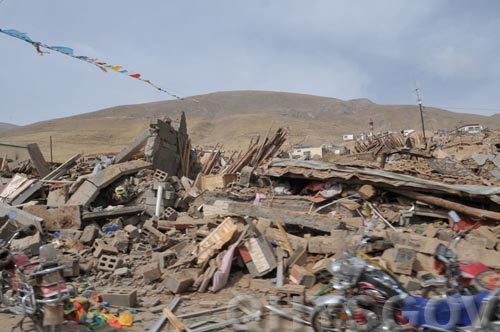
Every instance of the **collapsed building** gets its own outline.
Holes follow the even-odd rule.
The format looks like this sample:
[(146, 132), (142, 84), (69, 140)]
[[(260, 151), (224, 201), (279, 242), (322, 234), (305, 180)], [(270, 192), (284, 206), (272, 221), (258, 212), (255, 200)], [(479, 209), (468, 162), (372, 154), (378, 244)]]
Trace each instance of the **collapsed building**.
[[(236, 294), (253, 294), (264, 300), (277, 299), (283, 315), (294, 310), (289, 303), (305, 303), (322, 292), (332, 276), (326, 267), (343, 249), (368, 231), (384, 239), (364, 250), (381, 265), (396, 274), (407, 288), (418, 294), (423, 280), (436, 273), (432, 256), (438, 244), (448, 244), (456, 230), (448, 222), (450, 210), (459, 215), (464, 225), (474, 225), (475, 229), (457, 246), (459, 259), (476, 259), (493, 269), (500, 270), (500, 171), (499, 132), (486, 132), (480, 136), (452, 136), (425, 146), (418, 139), (409, 145), (394, 137), (375, 138), (356, 147), (356, 152), (333, 162), (280, 159), (287, 134), (281, 127), (272, 135), (251, 141), (247, 150), (224, 157), (221, 144), (202, 157), (192, 149), (184, 114), (176, 130), (169, 120), (156, 120), (135, 140), (116, 155), (93, 159), (76, 154), (65, 162), (42, 169), (39, 155), (29, 158), (25, 168), (4, 162), (1, 170), (3, 187), (0, 193), (0, 239), (6, 241), (21, 225), (36, 225), (36, 235), (13, 241), (12, 248), (36, 259), (41, 244), (51, 242), (57, 247), (60, 260), (65, 265), (64, 276), (78, 286), (73, 302), (86, 303), (83, 307), (119, 317), (125, 311), (133, 314), (133, 320), (120, 326), (157, 331), (169, 324), (176, 328), (189, 326), (190, 330), (207, 331), (223, 328), (247, 319), (250, 314), (244, 312), (231, 321), (221, 315)], [(97, 329), (100, 325), (90, 319), (81, 323)]]

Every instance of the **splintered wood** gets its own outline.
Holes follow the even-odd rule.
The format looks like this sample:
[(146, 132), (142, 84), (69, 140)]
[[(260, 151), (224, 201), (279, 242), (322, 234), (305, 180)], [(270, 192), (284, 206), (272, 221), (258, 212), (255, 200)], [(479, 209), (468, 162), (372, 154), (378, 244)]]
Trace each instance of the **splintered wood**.
[(286, 140), (287, 133), (284, 128), (278, 128), (276, 132), (271, 137), (267, 136), (262, 142), (260, 137), (251, 140), (248, 149), (244, 153), (240, 151), (239, 153), (233, 152), (227, 159), (224, 157), (227, 167), (217, 167), (221, 163), (221, 159), (223, 155), (222, 145), (217, 144), (210, 154), (203, 166), (201, 173), (205, 175), (214, 174), (233, 174), (241, 171), (246, 166), (257, 167), (265, 161), (277, 155)]
[(231, 240), (234, 233), (237, 229), (231, 218), (226, 218), (223, 222), (202, 241), (199, 244), (192, 254), (197, 256), (197, 264), (202, 264), (214, 255), (216, 250), (220, 249), (226, 243)]

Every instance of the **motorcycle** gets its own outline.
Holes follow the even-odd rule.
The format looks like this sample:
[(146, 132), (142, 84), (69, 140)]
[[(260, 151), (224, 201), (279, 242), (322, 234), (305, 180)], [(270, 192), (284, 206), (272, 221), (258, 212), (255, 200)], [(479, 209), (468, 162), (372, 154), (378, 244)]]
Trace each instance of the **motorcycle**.
[(54, 331), (61, 327), (64, 321), (64, 302), (71, 297), (63, 276), (64, 265), (59, 265), (57, 257), (57, 251), (51, 244), (44, 245), (39, 248), (40, 254), (40, 262), (31, 263), (29, 258), (23, 253), (10, 253), (10, 247), (13, 240), (33, 235), (37, 232), (35, 226), (28, 226), (13, 234), (4, 247), (0, 248), (0, 305), (0, 312), (7, 312), (28, 317), (33, 321), (36, 331)]
[[(388, 325), (397, 326), (397, 331), (414, 331), (419, 327), (429, 325), (426, 320), (415, 320), (415, 314), (425, 315), (429, 314), (444, 317), (448, 314), (445, 305), (449, 301), (457, 302), (463, 312), (458, 316), (464, 319), (453, 323), (457, 326), (467, 327), (473, 319), (467, 322), (465, 309), (470, 309), (470, 302), (477, 305), (473, 308), (483, 307), (482, 300), (487, 298), (494, 302), (497, 297), (491, 297), (486, 290), (464, 299), (461, 294), (443, 299), (439, 302), (431, 301), (422, 297), (412, 297), (390, 272), (385, 270), (368, 257), (361, 258), (358, 250), (374, 239), (365, 236), (355, 251), (347, 249), (343, 251), (342, 255), (332, 263), (331, 268), (333, 288), (342, 294), (322, 296), (314, 301), (314, 308), (310, 316), (310, 322), (315, 332), (324, 331), (385, 331)], [(482, 319), (489, 322), (495, 321), (495, 317)], [(386, 307), (390, 307), (391, 314), (384, 313)], [(461, 299), (466, 301), (460, 304)], [(483, 313), (481, 317), (488, 316)], [(443, 331), (456, 331), (448, 329)], [(455, 307), (454, 313), (458, 312)]]
[(500, 275), (481, 262), (468, 260), (462, 261), (458, 260), (456, 254), (456, 248), (460, 240), (464, 238), (475, 226), (457, 233), (454, 237), (449, 247), (439, 243), (434, 254), (435, 264), (435, 268), (443, 278), (433, 279), (423, 282), (424, 289), (422, 296), (426, 298), (435, 297), (441, 297), (454, 294), (473, 295), (481, 291), (487, 290), (492, 291), (500, 286)]
[[(358, 255), (358, 251), (367, 244), (378, 240), (370, 237), (364, 237), (360, 244), (355, 250), (345, 249), (340, 257), (333, 262), (330, 269), (333, 276), (332, 283), (334, 289), (341, 293), (340, 295), (326, 295), (315, 300), (310, 319), (314, 331), (369, 331), (379, 327), (382, 323), (381, 317), (384, 304), (391, 298), (408, 293), (404, 288), (390, 272), (385, 270), (367, 257), (363, 258)], [(398, 316), (400, 324), (407, 324), (406, 319), (402, 316)]]

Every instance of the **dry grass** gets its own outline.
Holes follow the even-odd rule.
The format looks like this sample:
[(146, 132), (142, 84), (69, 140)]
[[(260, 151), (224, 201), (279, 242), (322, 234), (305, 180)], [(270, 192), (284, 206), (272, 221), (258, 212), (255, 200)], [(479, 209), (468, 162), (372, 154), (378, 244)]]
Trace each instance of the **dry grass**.
[[(48, 160), (49, 152), (49, 136), (53, 136), (55, 161), (62, 161), (77, 152), (93, 153), (118, 151), (134, 139), (147, 125), (150, 119), (158, 117), (169, 117), (175, 121), (179, 119), (181, 111), (186, 111), (189, 130), (194, 144), (207, 145), (222, 142), (228, 150), (245, 148), (251, 137), (257, 135), (266, 135), (270, 128), (286, 127), (290, 132), (289, 143), (302, 143), (319, 144), (329, 141), (339, 141), (342, 134), (368, 131), (368, 122), (373, 119), (376, 130), (398, 130), (404, 128), (420, 128), (419, 112), (416, 106), (394, 105), (378, 105), (364, 99), (348, 101), (307, 95), (273, 92), (255, 91), (236, 91), (234, 92), (223, 92), (191, 97), (183, 101), (176, 100), (136, 105), (121, 106), (71, 117), (41, 122), (0, 133), (0, 141), (17, 144), (37, 142)], [(492, 128), (500, 128), (500, 116), (487, 117), (476, 115), (455, 113), (438, 109), (430, 108), (425, 110), (426, 125), (429, 130), (435, 130), (441, 128), (452, 128), (460, 124), (477, 122)]]

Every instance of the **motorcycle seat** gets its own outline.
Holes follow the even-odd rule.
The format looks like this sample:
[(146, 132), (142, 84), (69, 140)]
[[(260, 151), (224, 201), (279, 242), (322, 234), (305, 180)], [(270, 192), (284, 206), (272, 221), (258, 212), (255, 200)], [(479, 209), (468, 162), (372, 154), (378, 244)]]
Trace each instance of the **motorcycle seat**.
[(415, 296), (406, 298), (403, 307), (403, 316), (414, 326), (420, 326), (425, 325), (448, 329), (460, 326), (468, 326), (472, 324), (478, 315), (483, 300), (489, 294), (486, 290), (475, 295), (469, 296), (455, 295), (440, 299), (428, 299)]

